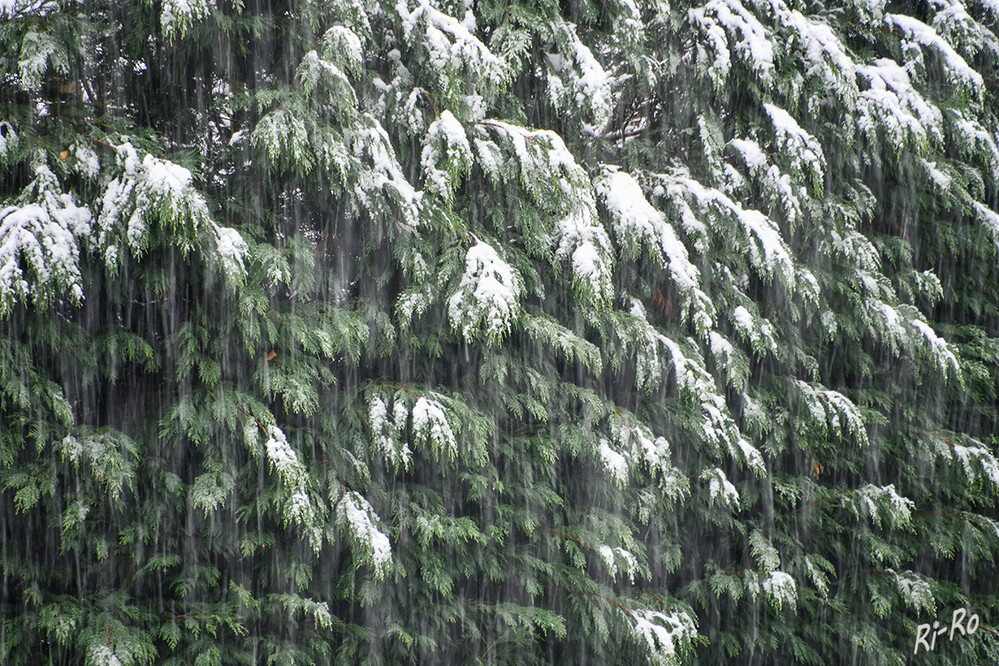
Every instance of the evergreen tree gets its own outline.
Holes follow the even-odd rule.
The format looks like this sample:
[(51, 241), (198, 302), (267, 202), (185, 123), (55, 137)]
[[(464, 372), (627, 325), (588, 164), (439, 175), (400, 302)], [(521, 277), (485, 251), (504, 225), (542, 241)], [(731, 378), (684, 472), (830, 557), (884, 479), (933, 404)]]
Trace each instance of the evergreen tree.
[(0, 661), (11, 664), (644, 663), (902, 664), (911, 659), (918, 628), (962, 608), (981, 617), (980, 632), (935, 640), (934, 664), (998, 661), (999, 549), (999, 260), (998, 5), (990, 0), (818, 3), (775, 0), (505, 2), (460, 0), (0, 0), (0, 565)]

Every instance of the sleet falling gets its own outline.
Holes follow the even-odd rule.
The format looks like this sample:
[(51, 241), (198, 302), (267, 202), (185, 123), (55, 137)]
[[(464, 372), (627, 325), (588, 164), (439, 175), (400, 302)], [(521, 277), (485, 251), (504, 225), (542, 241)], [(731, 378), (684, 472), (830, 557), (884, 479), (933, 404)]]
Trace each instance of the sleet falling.
[(18, 666), (591, 665), (595, 666), (999, 664), (999, 2), (995, 0), (610, 0), (0, 0), (0, 664)]

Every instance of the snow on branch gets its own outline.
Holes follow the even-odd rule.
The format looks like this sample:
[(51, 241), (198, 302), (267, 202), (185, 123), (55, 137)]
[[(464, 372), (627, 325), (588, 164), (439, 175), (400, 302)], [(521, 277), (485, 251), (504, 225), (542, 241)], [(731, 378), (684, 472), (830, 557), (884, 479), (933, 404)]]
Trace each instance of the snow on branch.
[(984, 475), (995, 488), (999, 489), (999, 460), (991, 453), (986, 445), (977, 439), (958, 433), (948, 433), (947, 436), (920, 431), (920, 434), (929, 445), (941, 457), (959, 463), (962, 470), (970, 483), (977, 483), (980, 476)]
[(183, 37), (185, 33), (192, 25), (205, 19), (209, 16), (213, 8), (213, 4), (207, 0), (163, 0), (160, 16), (160, 23), (164, 37), (168, 39), (175, 35)]
[(683, 346), (660, 332), (648, 321), (644, 307), (638, 299), (632, 299), (630, 313), (618, 313), (615, 331), (624, 348), (635, 355), (636, 386), (648, 390), (662, 383), (667, 362), (671, 366), (680, 395), (688, 404), (696, 405), (697, 425), (705, 441), (744, 463), (757, 473), (763, 471), (763, 460), (758, 450), (743, 437), (732, 418), (724, 397), (718, 390), (713, 377), (708, 372), (693, 340), (688, 339)]
[[(590, 49), (579, 39), (574, 24), (561, 24), (556, 32), (556, 42), (561, 50), (561, 53), (547, 53), (547, 59), (554, 73), (549, 73), (547, 79), (550, 95), (555, 106), (574, 108), (591, 113), (596, 127), (603, 127), (613, 114), (614, 101), (612, 88), (615, 78), (609, 74), (597, 60)], [(563, 82), (562, 77), (568, 78), (568, 86)]]
[(907, 527), (911, 524), (912, 510), (915, 506), (913, 501), (903, 496), (898, 495), (893, 484), (881, 487), (870, 484), (866, 484), (853, 493), (854, 500), (853, 505), (854, 511), (858, 514), (864, 511), (875, 525), (880, 527), (883, 521), (887, 521), (890, 527), (897, 529)]
[(431, 450), (440, 458), (454, 462), (458, 452), (456, 438), (444, 406), (435, 399), (421, 396), (412, 407), (412, 417), (413, 439), (415, 444), (419, 444)]
[(774, 571), (762, 582), (762, 586), (765, 593), (775, 610), (780, 611), (785, 603), (792, 606), (796, 603), (797, 597), (796, 583), (792, 577), (785, 572), (779, 571)]
[(468, 341), (481, 337), (494, 343), (507, 334), (521, 311), (518, 299), (521, 288), (521, 279), (514, 269), (499, 256), (492, 246), (479, 240), (466, 254), (465, 270), (458, 288), (448, 301), (448, 312), (452, 327), (460, 331)]
[(774, 46), (769, 32), (756, 17), (738, 0), (711, 0), (704, 5), (688, 11), (688, 18), (704, 36), (715, 58), (709, 62), (706, 49), (702, 48), (698, 58), (717, 87), (723, 86), (731, 66), (731, 57), (728, 43), (730, 39), (734, 42), (734, 50), (760, 78), (764, 83), (771, 81), (774, 75)]
[(663, 214), (648, 202), (638, 182), (629, 174), (613, 166), (604, 165), (602, 174), (595, 180), (594, 186), (611, 214), (615, 230), (621, 242), (627, 246), (635, 247), (643, 241), (647, 244), (650, 252), (659, 262), (667, 264), (673, 284), (677, 287), (685, 306), (684, 315), (690, 314), (698, 330), (703, 334), (713, 326), (714, 306), (709, 298), (700, 287), (701, 277), (697, 268), (690, 262), (687, 250)]
[(924, 315), (912, 305), (902, 304), (892, 305), (876, 297), (861, 300), (860, 309), (866, 320), (872, 327), (875, 335), (885, 341), (892, 350), (896, 350), (900, 346), (914, 356), (921, 356), (932, 361), (943, 378), (954, 377), (959, 382), (963, 381), (961, 366), (951, 344), (937, 334), (925, 320)]
[(65, 295), (78, 304), (84, 296), (79, 265), (81, 246), (92, 242), (91, 215), (90, 209), (77, 205), (72, 194), (63, 192), (57, 177), (43, 162), (34, 168), (35, 178), (11, 204), (0, 208), (0, 314), (7, 314), (17, 301), (31, 300), (40, 303)]
[(412, 451), (402, 436), (408, 417), (408, 413), (403, 402), (399, 400), (395, 400), (391, 414), (386, 404), (379, 396), (375, 394), (372, 398), (369, 410), (369, 422), (372, 433), (373, 443), (375, 451), (396, 468), (408, 468), (412, 458)]
[(819, 197), (823, 192), (825, 173), (825, 158), (819, 142), (810, 134), (800, 127), (796, 119), (785, 110), (772, 104), (765, 103), (764, 108), (772, 123), (778, 146), (782, 152), (790, 161), (792, 170), (810, 178), (813, 189)]
[(424, 146), (421, 157), (421, 161), (427, 181), (427, 190), (438, 194), (447, 201), (451, 201), (462, 176), (470, 171), (473, 159), (471, 149), (462, 125), (449, 110), (445, 110), (429, 127), (424, 138)]
[(800, 380), (793, 380), (793, 384), (798, 390), (798, 395), (804, 403), (810, 420), (824, 433), (828, 432), (840, 437), (851, 436), (858, 444), (865, 445), (870, 443), (864, 421), (857, 406), (845, 396), (839, 392), (812, 385)]
[(756, 141), (745, 139), (733, 139), (728, 143), (739, 153), (746, 165), (750, 176), (760, 183), (762, 192), (769, 197), (773, 205), (779, 205), (793, 229), (802, 216), (802, 201), (808, 196), (804, 187), (793, 185), (790, 174), (782, 173)]
[(794, 263), (789, 250), (774, 222), (760, 211), (745, 208), (718, 189), (706, 187), (681, 170), (675, 174), (658, 174), (657, 178), (661, 181), (667, 194), (675, 200), (690, 201), (720, 221), (735, 221), (742, 237), (742, 246), (748, 254), (752, 264), (761, 275), (768, 277), (777, 276), (786, 287), (793, 289), (796, 282)]
[(858, 73), (869, 81), (869, 88), (860, 93), (859, 107), (860, 115), (858, 121), (859, 127), (873, 137), (878, 127), (882, 128), (895, 151), (901, 151), (909, 140), (919, 149), (930, 139), (941, 139), (942, 115), (937, 107), (925, 99), (913, 86), (908, 71), (893, 60), (881, 58), (857, 68)]
[(935, 613), (936, 607), (935, 598), (932, 591), (931, 579), (917, 573), (910, 571), (897, 572), (889, 567), (886, 572), (891, 577), (904, 604), (917, 612)]
[(631, 611), (631, 616), (634, 621), (633, 632), (641, 644), (646, 648), (651, 663), (657, 666), (672, 666), (680, 663), (680, 651), (684, 648), (689, 648), (693, 639), (697, 635), (695, 619), (688, 613), (681, 610), (671, 613), (667, 610), (658, 610), (644, 609)]
[(379, 121), (369, 114), (364, 114), (357, 126), (345, 134), (345, 143), (353, 153), (362, 159), (364, 163), (357, 178), (357, 194), (360, 201), (374, 211), (399, 220), (401, 228), (413, 230), (420, 224), (420, 215), (423, 192), (416, 190), (407, 179), (388, 134)]
[[(597, 214), (594, 189), (586, 170), (578, 164), (560, 136), (554, 132), (545, 130), (533, 131), (497, 120), (489, 120), (478, 123), (481, 132), (498, 133), (502, 146), (512, 150), (520, 183), (543, 210), (552, 211), (556, 219), (553, 237), (556, 249), (552, 257), (559, 262), (568, 260), (572, 267), (573, 285), (579, 294), (595, 305), (606, 304), (610, 298), (613, 255), (610, 239)], [(480, 162), (486, 160), (483, 168), (501, 178), (503, 169), (498, 161), (499, 147), (495, 142), (476, 141)]]
[(354, 551), (364, 556), (372, 568), (375, 577), (379, 579), (384, 577), (392, 563), (391, 545), (388, 536), (375, 526), (380, 520), (367, 500), (357, 492), (351, 491), (345, 494), (337, 505), (335, 513), (338, 524), (352, 536), (351, 546)]
[(59, 9), (59, 4), (58, 0), (0, 0), (0, 17), (5, 17), (11, 20), (23, 18), (33, 14), (40, 16)]
[(728, 479), (724, 472), (719, 468), (710, 468), (701, 473), (701, 479), (708, 481), (710, 503), (713, 505), (717, 503), (736, 511), (739, 509), (740, 501), (740, 496), (735, 486)]
[(418, 0), (415, 7), (410, 11), (405, 0), (399, 0), (394, 7), (402, 22), (402, 28), (407, 40), (414, 41), (418, 39), (427, 53), (426, 62), (434, 71), (445, 89), (462, 87), (467, 78), (477, 79), (488, 86), (498, 86), (507, 80), (511, 70), (504, 60), (491, 52), (487, 46), (473, 34), (475, 29), (474, 16), (469, 9), (461, 21), (440, 11), (428, 0)]
[(887, 25), (898, 30), (908, 39), (925, 48), (931, 49), (937, 52), (941, 58), (945, 69), (952, 81), (962, 85), (976, 98), (980, 97), (983, 91), (984, 83), (982, 76), (968, 65), (964, 58), (944, 39), (930, 26), (911, 16), (892, 14), (886, 14), (884, 20)]
[(779, 37), (779, 42), (784, 50), (793, 50), (794, 55), (804, 60), (803, 66), (809, 76), (819, 78), (824, 85), (817, 87), (818, 94), (809, 99), (810, 104), (821, 104), (831, 91), (836, 93), (839, 102), (849, 109), (853, 108), (857, 97), (856, 64), (848, 53), (847, 48), (824, 18), (806, 16), (796, 9), (792, 9), (782, 0), (769, 0), (769, 5), (777, 22), (788, 31)]
[(127, 142), (115, 148), (121, 173), (108, 183), (101, 198), (101, 208), (97, 223), (97, 247), (110, 271), (116, 272), (124, 262), (124, 250), (130, 250), (137, 259), (147, 251), (151, 236), (150, 223), (157, 223), (169, 232), (171, 241), (186, 252), (197, 247), (210, 260), (217, 260), (230, 284), (239, 283), (245, 276), (245, 261), (248, 257), (248, 246), (237, 230), (219, 225), (212, 219), (206, 200), (193, 184), (193, 177), (189, 169), (147, 153), (141, 160), (134, 147)]
[(296, 523), (306, 530), (314, 550), (318, 551), (322, 546), (324, 535), (324, 521), (329, 509), (323, 500), (311, 491), (311, 477), (305, 466), (299, 459), (297, 452), (291, 446), (282, 430), (273, 423), (266, 427), (267, 440), (264, 449), (270, 466), (282, 480), (282, 500), (285, 523)]
[(594, 303), (603, 303), (609, 299), (611, 286), (610, 282), (611, 272), (610, 242), (606, 232), (597, 219), (594, 200), (591, 193), (589, 197), (581, 199), (556, 225), (559, 240), (555, 254), (556, 258), (570, 259), (572, 267), (574, 284), (580, 292)]

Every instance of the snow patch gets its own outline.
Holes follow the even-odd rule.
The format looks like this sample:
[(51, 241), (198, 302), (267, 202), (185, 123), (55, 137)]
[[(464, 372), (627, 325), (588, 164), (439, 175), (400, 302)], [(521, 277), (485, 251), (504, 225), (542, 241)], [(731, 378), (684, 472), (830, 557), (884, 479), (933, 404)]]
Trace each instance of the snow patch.
[(684, 611), (674, 612), (651, 610), (632, 610), (631, 615), (635, 622), (633, 630), (640, 643), (646, 647), (652, 665), (661, 666), (676, 663), (679, 648), (684, 644), (688, 645), (696, 635), (696, 626), (693, 618)]
[(388, 536), (376, 528), (375, 524), (378, 518), (367, 500), (357, 492), (351, 491), (346, 493), (336, 507), (336, 516), (341, 525), (351, 533), (355, 540), (355, 546), (368, 557), (377, 578), (383, 578), (391, 563), (391, 545)]
[(911, 40), (926, 48), (930, 48), (938, 52), (944, 61), (945, 67), (952, 80), (962, 83), (970, 87), (976, 96), (980, 96), (984, 85), (983, 77), (968, 65), (964, 58), (960, 56), (948, 42), (938, 35), (933, 28), (911, 16), (892, 14), (886, 14), (884, 21), (891, 28), (896, 28), (904, 34)]
[(693, 313), (699, 329), (706, 331), (713, 325), (714, 308), (710, 300), (699, 287), (700, 277), (699, 271), (689, 260), (688, 252), (663, 214), (649, 203), (637, 181), (629, 174), (613, 166), (605, 166), (601, 177), (595, 181), (594, 189), (602, 198), (612, 216), (616, 233), (628, 240), (647, 243), (656, 257), (668, 264), (671, 278), (683, 297), (688, 309)]
[(382, 454), (386, 460), (395, 466), (408, 467), (411, 461), (412, 453), (407, 443), (401, 439), (401, 431), (405, 425), (407, 414), (404, 405), (399, 401), (395, 402), (395, 407), (391, 416), (385, 403), (380, 397), (376, 396), (372, 399), (369, 409), (369, 421), (372, 431), (376, 450)]
[(163, 0), (160, 18), (160, 23), (164, 36), (168, 37), (175, 33), (183, 34), (194, 22), (201, 21), (209, 16), (212, 6), (208, 0)]
[(702, 479), (708, 480), (710, 500), (712, 504), (717, 502), (730, 508), (738, 509), (740, 500), (740, 496), (735, 486), (727, 478), (724, 472), (718, 468), (712, 468), (704, 471), (701, 475)]
[(77, 206), (72, 195), (63, 191), (54, 173), (46, 165), (42, 164), (35, 167), (35, 178), (15, 200), (13, 204), (0, 208), (0, 312), (7, 310), (18, 300), (32, 298), (37, 301), (47, 300), (67, 292), (78, 302), (83, 296), (79, 263), (81, 245), (92, 242), (92, 215), (88, 208)]
[(774, 47), (767, 30), (753, 14), (738, 0), (711, 0), (702, 6), (688, 11), (689, 20), (704, 31), (716, 54), (716, 60), (709, 67), (709, 72), (715, 76), (717, 85), (722, 85), (730, 67), (726, 33), (735, 41), (734, 49), (765, 84), (773, 78), (774, 64)]
[(448, 312), (453, 327), (459, 330), (466, 339), (472, 339), (482, 332), (490, 340), (496, 340), (508, 332), (519, 310), (520, 278), (511, 266), (502, 260), (493, 248), (485, 242), (479, 241), (466, 254), (466, 267), (458, 289), (449, 299)]
[(601, 438), (599, 441), (598, 453), (606, 471), (610, 474), (611, 478), (623, 487), (628, 480), (629, 470), (629, 466), (626, 458), (620, 453), (611, 448), (610, 444), (607, 439)]
[(424, 397), (420, 397), (412, 408), (412, 416), (414, 439), (425, 442), (444, 454), (448, 458), (453, 461), (457, 455), (457, 445), (454, 433), (449, 423), (443, 406), (435, 400)]
[(770, 599), (772, 604), (778, 609), (782, 608), (784, 603), (791, 605), (796, 604), (796, 585), (794, 579), (787, 573), (780, 571), (773, 571), (768, 578), (763, 581), (763, 588), (765, 592)]
[(445, 110), (428, 128), (424, 141), (424, 146), (421, 157), (421, 162), (429, 182), (430, 189), (439, 193), (446, 199), (450, 199), (456, 186), (459, 175), (469, 170), (472, 163), (472, 152), (463, 127), (450, 111)]
[(858, 67), (857, 71), (869, 81), (870, 88), (861, 93), (860, 107), (861, 117), (859, 121), (860, 127), (871, 134), (878, 123), (883, 127), (896, 149), (901, 150), (907, 138), (911, 136), (919, 143), (930, 137), (939, 138), (942, 121), (942, 115), (939, 109), (923, 98), (913, 86), (908, 72), (894, 61), (889, 59), (876, 59), (872, 63)]

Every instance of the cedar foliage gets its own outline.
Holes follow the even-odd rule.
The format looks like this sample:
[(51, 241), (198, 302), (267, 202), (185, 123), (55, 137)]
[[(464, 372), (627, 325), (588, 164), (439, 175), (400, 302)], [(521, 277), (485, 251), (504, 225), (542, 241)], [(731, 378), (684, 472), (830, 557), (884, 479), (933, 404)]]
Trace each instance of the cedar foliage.
[[(501, 2), (252, 0), (4, 0), (0, 25), (0, 489), (0, 661), (11, 664), (658, 663), (902, 664), (909, 660), (917, 626), (964, 607), (997, 624), (999, 305), (996, 88), (999, 8), (983, 1), (805, 3), (783, 0)], [(999, 641), (986, 630), (936, 646), (935, 663), (995, 663)]]

